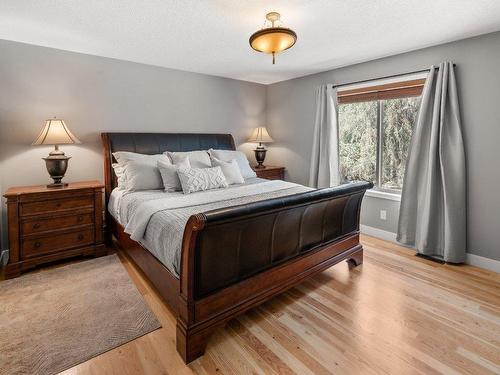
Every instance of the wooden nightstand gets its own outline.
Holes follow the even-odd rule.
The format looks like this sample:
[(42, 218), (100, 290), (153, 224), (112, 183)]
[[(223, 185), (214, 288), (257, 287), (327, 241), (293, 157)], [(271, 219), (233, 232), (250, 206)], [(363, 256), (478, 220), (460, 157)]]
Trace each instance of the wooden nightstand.
[(69, 183), (67, 187), (50, 189), (44, 186), (15, 187), (8, 189), (4, 196), (7, 200), (8, 211), (9, 259), (5, 273), (6, 278), (18, 277), (23, 271), (36, 266), (48, 262), (78, 255), (104, 255), (106, 251), (103, 243), (102, 184), (98, 181)]
[(267, 166), (263, 168), (257, 168), (253, 165), (252, 168), (256, 173), (257, 177), (267, 179), (274, 180), (278, 179), (280, 180), (284, 180), (284, 175), (285, 167), (275, 166)]

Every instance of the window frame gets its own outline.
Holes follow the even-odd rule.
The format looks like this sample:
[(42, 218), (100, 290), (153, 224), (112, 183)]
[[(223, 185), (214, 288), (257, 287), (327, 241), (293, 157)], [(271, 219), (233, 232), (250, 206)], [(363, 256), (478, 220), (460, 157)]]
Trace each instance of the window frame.
[(376, 178), (375, 185), (372, 190), (393, 195), (400, 195), (402, 190), (398, 189), (384, 188), (382, 185), (383, 152), (384, 138), (383, 119), (384, 111), (384, 100), (414, 97), (420, 97), (422, 93), (426, 78), (418, 78), (414, 79), (407, 79), (399, 81), (382, 84), (371, 84), (358, 88), (338, 90), (337, 95), (338, 101), (338, 105), (355, 103), (377, 101), (377, 135), (376, 166), (375, 170)]

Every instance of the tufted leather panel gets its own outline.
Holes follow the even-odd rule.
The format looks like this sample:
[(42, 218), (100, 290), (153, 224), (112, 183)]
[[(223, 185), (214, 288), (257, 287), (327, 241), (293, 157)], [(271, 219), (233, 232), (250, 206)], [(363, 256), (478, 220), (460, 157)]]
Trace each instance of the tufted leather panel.
[[(175, 152), (182, 151), (207, 150), (211, 148), (218, 149), (222, 149), (235, 150), (234, 140), (231, 134), (209, 134), (187, 133), (103, 133), (107, 138), (110, 153), (118, 151), (127, 151), (148, 154), (159, 154), (167, 151), (171, 151)], [(116, 177), (113, 170), (108, 171), (112, 177), (112, 186), (116, 187)], [(110, 154), (110, 160), (115, 161)]]
[(205, 226), (199, 235), (195, 251), (196, 267), (195, 296), (200, 298), (309, 251), (313, 251), (319, 247), (338, 240), (348, 235), (359, 231), (359, 212), (364, 192), (374, 184), (366, 182), (356, 182), (337, 187), (324, 189), (232, 207), (215, 210), (204, 214)]

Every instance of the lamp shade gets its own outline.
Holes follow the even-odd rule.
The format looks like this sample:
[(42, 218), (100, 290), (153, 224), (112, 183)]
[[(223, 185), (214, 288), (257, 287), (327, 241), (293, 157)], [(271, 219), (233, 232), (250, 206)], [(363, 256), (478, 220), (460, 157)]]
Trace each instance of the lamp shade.
[(46, 120), (45, 124), (43, 128), (38, 136), (32, 144), (33, 145), (49, 145), (72, 144), (78, 144), (82, 142), (70, 132), (67, 126), (63, 120), (54, 118), (52, 119)]
[(270, 143), (274, 141), (269, 134), (266, 128), (264, 127), (258, 127), (253, 130), (251, 137), (248, 139), (248, 143), (249, 142)]

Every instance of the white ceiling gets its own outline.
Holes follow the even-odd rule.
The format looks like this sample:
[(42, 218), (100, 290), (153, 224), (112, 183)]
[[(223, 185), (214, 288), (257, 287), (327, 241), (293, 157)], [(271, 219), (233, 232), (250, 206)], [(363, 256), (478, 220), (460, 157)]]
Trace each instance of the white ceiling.
[[(490, 32), (500, 30), (500, 0), (0, 0), (0, 38), (84, 53), (267, 84), (355, 63)], [(248, 37), (263, 25), (266, 12), (272, 10), (280, 11), (284, 25), (292, 28), (298, 33), (298, 41), (293, 48), (277, 56), (277, 64), (272, 66), (270, 56), (255, 52), (248, 45)]]

